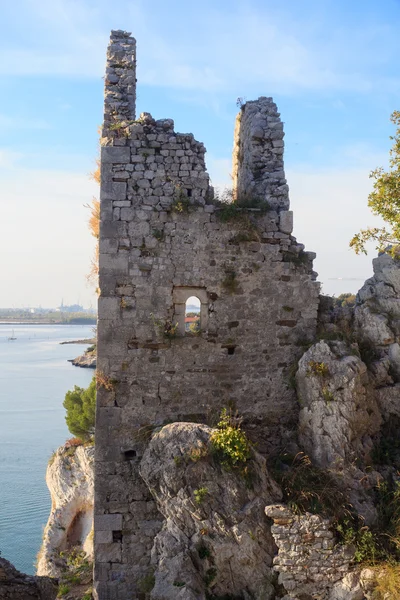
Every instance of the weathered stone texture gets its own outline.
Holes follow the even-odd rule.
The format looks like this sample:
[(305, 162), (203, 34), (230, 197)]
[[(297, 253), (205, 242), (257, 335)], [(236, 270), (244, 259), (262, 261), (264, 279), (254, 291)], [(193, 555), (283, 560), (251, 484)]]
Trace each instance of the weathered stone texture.
[(58, 589), (57, 581), (48, 577), (39, 577), (26, 575), (17, 570), (10, 562), (5, 559), (0, 557), (0, 596), (1, 600), (55, 600)]
[[(367, 347), (374, 350), (372, 358), (375, 362), (386, 361), (389, 368), (387, 372), (394, 382), (400, 382), (400, 265), (398, 259), (392, 258), (388, 253), (383, 253), (373, 260), (374, 276), (367, 280), (357, 295), (357, 304), (355, 308), (355, 326), (358, 339)], [(385, 363), (381, 362), (381, 367)]]
[[(165, 519), (163, 529), (155, 538), (152, 553), (152, 562), (155, 568), (155, 585), (151, 593), (152, 600), (182, 599), (205, 600), (207, 592), (220, 597), (227, 595), (240, 598), (245, 589), (247, 596), (258, 600), (265, 600), (273, 589), (268, 579), (276, 547), (272, 538), (268, 521), (264, 513), (264, 505), (281, 498), (280, 490), (268, 474), (264, 458), (254, 451), (248, 466), (252, 484), (246, 481), (239, 469), (228, 471), (210, 456), (210, 439), (213, 429), (205, 425), (189, 423), (175, 423), (166, 426), (154, 435), (142, 459), (140, 471), (147, 485), (152, 491), (158, 506)], [(215, 575), (210, 583), (206, 583), (208, 569), (215, 569)], [(204, 490), (204, 497), (197, 503), (195, 494), (199, 488)]]
[[(354, 554), (354, 548), (336, 544), (333, 533), (330, 529), (331, 524), (329, 520), (309, 513), (297, 515), (290, 510), (286, 505), (279, 504), (267, 506), (265, 510), (266, 514), (275, 521), (271, 529), (272, 534), (278, 547), (278, 553), (274, 560), (274, 568), (279, 574), (279, 581), (284, 587), (288, 593), (286, 600), (298, 600), (302, 598), (325, 600), (329, 599), (332, 587), (343, 579), (350, 569), (350, 564)], [(359, 587), (357, 590), (358, 596), (351, 594), (348, 586), (348, 593), (347, 600), (360, 600)]]
[(301, 407), (299, 418), (299, 437), (301, 445), (319, 467), (338, 467), (358, 460), (365, 461), (370, 455), (373, 445), (373, 437), (379, 430), (381, 423), (380, 413), (373, 392), (370, 388), (366, 366), (359, 357), (352, 354), (345, 343), (337, 341), (327, 342), (321, 341), (309, 349), (300, 360), (296, 380), (299, 402)]
[[(101, 184), (100, 285), (98, 336), (98, 370), (106, 375), (105, 385), (98, 393), (96, 434), (95, 537), (95, 580), (99, 600), (135, 598), (138, 582), (148, 570), (153, 540), (164, 521), (137, 470), (152, 427), (168, 421), (215, 419), (223, 406), (235, 405), (262, 453), (292, 435), (298, 410), (293, 390), (287, 385), (289, 369), (301, 352), (301, 344), (314, 337), (319, 294), (312, 266), (313, 253), (307, 253), (291, 234), (291, 214), (279, 215), (279, 210), (289, 208), (280, 145), (268, 160), (271, 144), (283, 136), (272, 101), (262, 98), (245, 108), (244, 157), (247, 171), (258, 170), (255, 161), (267, 161), (263, 174), (263, 196), (275, 209), (263, 214), (257, 209), (243, 210), (251, 226), (251, 241), (243, 241), (242, 221), (222, 222), (219, 216), (220, 207), (214, 205), (204, 160), (205, 147), (190, 134), (175, 133), (171, 119), (155, 120), (145, 112), (133, 124), (125, 114), (122, 128), (109, 128), (102, 141)], [(183, 335), (184, 301), (194, 294), (201, 300), (201, 334)], [(265, 136), (257, 144), (261, 155), (247, 145), (247, 130), (260, 111), (273, 120), (265, 119)], [(162, 333), (166, 326), (178, 324), (178, 336), (168, 340)], [(118, 523), (105, 521), (106, 516), (118, 519)]]
[(287, 210), (289, 206), (288, 186), (285, 177), (283, 160), (284, 144), (283, 124), (276, 106), (271, 98), (261, 97), (257, 100), (245, 102), (237, 116), (234, 137), (233, 162), (233, 184), (235, 196), (239, 199), (253, 197), (265, 200), (275, 210)]
[(136, 43), (135, 39), (131, 37), (130, 33), (119, 30), (113, 30), (111, 34), (110, 42), (107, 51), (107, 62), (105, 80), (104, 115), (103, 136), (110, 130), (118, 131), (121, 122), (135, 120), (136, 85)]
[(38, 555), (37, 574), (43, 576), (60, 577), (65, 567), (65, 559), (59, 556), (61, 551), (69, 550), (75, 546), (80, 545), (89, 558), (93, 559), (93, 508), (94, 486), (93, 466), (94, 460), (94, 447), (76, 446), (71, 446), (68, 442), (56, 451), (47, 468), (46, 481), (52, 500), (51, 512), (43, 534), (42, 546)]

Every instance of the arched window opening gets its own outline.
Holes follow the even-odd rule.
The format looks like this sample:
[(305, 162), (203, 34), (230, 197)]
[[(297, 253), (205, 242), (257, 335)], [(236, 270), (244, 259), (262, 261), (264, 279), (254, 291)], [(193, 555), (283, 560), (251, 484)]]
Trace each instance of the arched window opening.
[(196, 296), (192, 296), (187, 299), (185, 306), (185, 333), (191, 334), (195, 334), (199, 333), (201, 329), (200, 314), (200, 300)]

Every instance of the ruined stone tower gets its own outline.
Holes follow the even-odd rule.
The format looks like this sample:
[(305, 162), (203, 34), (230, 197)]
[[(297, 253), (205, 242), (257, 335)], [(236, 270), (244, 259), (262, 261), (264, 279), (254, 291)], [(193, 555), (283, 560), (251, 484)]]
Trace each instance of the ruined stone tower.
[[(301, 345), (315, 334), (319, 288), (312, 270), (312, 255), (292, 237), (292, 218), (283, 166), (283, 126), (272, 98), (263, 97), (242, 106), (236, 124), (233, 160), (234, 197), (239, 208), (232, 211), (215, 201), (204, 162), (205, 147), (190, 134), (175, 133), (172, 119), (155, 120), (147, 112), (135, 119), (135, 41), (127, 32), (113, 31), (108, 49), (101, 161), (100, 287), (98, 333), (98, 361), (99, 387), (97, 399), (95, 489), (95, 588), (98, 600), (120, 600), (140, 598), (140, 583), (149, 571), (151, 548), (163, 519), (139, 474), (140, 460), (153, 428), (172, 421), (209, 421), (216, 418), (223, 407), (234, 407), (243, 417), (249, 433), (263, 453), (287, 439), (298, 412), (294, 394), (288, 383), (288, 371), (301, 352)], [(197, 335), (185, 333), (185, 302), (193, 295), (201, 301), (200, 331)]]

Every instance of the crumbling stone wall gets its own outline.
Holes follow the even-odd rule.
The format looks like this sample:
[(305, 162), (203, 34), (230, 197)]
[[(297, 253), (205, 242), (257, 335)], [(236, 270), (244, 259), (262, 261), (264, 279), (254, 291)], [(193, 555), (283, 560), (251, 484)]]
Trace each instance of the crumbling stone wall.
[[(190, 134), (177, 134), (171, 119), (156, 120), (144, 112), (137, 121), (134, 111), (134, 41), (124, 32), (112, 32), (108, 56), (105, 114), (101, 160), (100, 284), (98, 335), (98, 366), (99, 384), (96, 423), (95, 508), (95, 588), (99, 600), (142, 597), (149, 572), (151, 548), (163, 522), (150, 493), (139, 475), (138, 467), (153, 427), (172, 421), (212, 421), (226, 405), (234, 407), (244, 416), (244, 425), (262, 453), (293, 435), (298, 410), (293, 389), (288, 384), (289, 369), (301, 353), (301, 345), (315, 334), (319, 290), (312, 267), (313, 253), (307, 253), (291, 234), (292, 222), (284, 180), (281, 144), (271, 146), (283, 132), (272, 99), (262, 98), (242, 110), (246, 120), (242, 145), (243, 161), (235, 166), (237, 185), (244, 188), (260, 167), (254, 161), (266, 162), (262, 179), (269, 184), (257, 189), (257, 196), (267, 200), (271, 209), (264, 214), (260, 209), (243, 209), (243, 217), (226, 222), (221, 217), (223, 209), (214, 203), (204, 160), (205, 147)], [(201, 332), (197, 335), (185, 335), (182, 326), (186, 299), (194, 294), (201, 302)], [(271, 115), (252, 128), (252, 115)]]
[(242, 105), (236, 119), (234, 134), (233, 163), (233, 186), (236, 197), (261, 198), (267, 201), (271, 207), (277, 210), (287, 210), (289, 206), (289, 189), (285, 177), (283, 161), (284, 142), (283, 124), (276, 106), (271, 98), (261, 97), (255, 101), (249, 101)]
[[(279, 581), (288, 593), (285, 600), (298, 600), (302, 598), (321, 600), (326, 600), (331, 597), (330, 593), (335, 584), (340, 582), (350, 570), (350, 565), (354, 555), (354, 547), (340, 545), (335, 542), (334, 535), (330, 529), (331, 524), (329, 520), (317, 515), (306, 513), (302, 515), (296, 515), (286, 505), (279, 504), (266, 506), (265, 511), (267, 516), (273, 519), (274, 525), (270, 528), (278, 548), (278, 553), (274, 560), (274, 568), (279, 574)], [(347, 600), (353, 599), (353, 595), (348, 592)]]

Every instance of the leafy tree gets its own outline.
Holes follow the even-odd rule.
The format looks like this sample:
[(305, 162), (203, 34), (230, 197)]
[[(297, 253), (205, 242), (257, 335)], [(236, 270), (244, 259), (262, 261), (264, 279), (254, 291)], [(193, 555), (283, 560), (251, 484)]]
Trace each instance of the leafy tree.
[(369, 241), (375, 241), (377, 250), (384, 250), (388, 245), (392, 246), (391, 254), (396, 256), (398, 255), (400, 242), (400, 111), (394, 111), (391, 116), (392, 123), (397, 126), (395, 135), (389, 138), (393, 141), (393, 145), (390, 151), (389, 170), (385, 171), (382, 167), (376, 169), (370, 173), (370, 178), (374, 179), (373, 189), (368, 198), (368, 204), (371, 209), (373, 214), (379, 216), (387, 223), (387, 227), (362, 229), (359, 233), (355, 234), (350, 243), (350, 245), (358, 255), (361, 251), (366, 254), (365, 244)]
[(67, 413), (65, 418), (69, 431), (74, 435), (86, 441), (94, 435), (95, 425), (96, 382), (94, 377), (87, 389), (75, 386), (74, 389), (67, 392), (64, 400), (63, 405)]
[(356, 299), (356, 298), (355, 294), (347, 293), (342, 293), (336, 298), (334, 298), (334, 305), (338, 307), (343, 307), (347, 306), (351, 307), (355, 305)]

